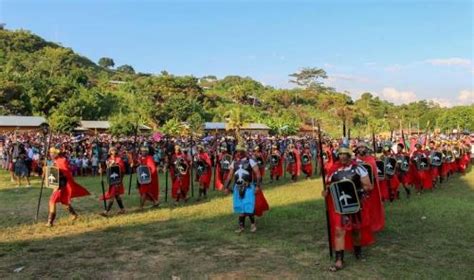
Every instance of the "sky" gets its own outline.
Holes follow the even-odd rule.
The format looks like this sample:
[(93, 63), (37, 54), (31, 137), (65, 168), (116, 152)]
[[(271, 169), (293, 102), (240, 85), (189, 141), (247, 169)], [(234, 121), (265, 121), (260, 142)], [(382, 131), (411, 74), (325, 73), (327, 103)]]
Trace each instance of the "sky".
[(265, 84), (279, 88), (291, 88), (288, 75), (306, 67), (324, 68), (329, 77), (323, 83), (340, 91), (346, 91), (355, 98), (365, 91), (397, 104), (426, 99), (448, 106), (474, 103), (473, 26), (473, 1), (452, 0), (448, 1), (369, 0), (359, 1), (271, 1), (219, 0), (209, 1), (82, 0), (36, 0), (0, 0), (0, 22), (6, 23), (8, 29), (26, 29), (41, 36), (47, 40), (59, 43), (97, 62), (100, 57), (112, 57), (116, 65), (131, 64), (137, 72), (158, 73), (164, 70), (177, 75), (215, 75), (220, 78), (230, 75), (249, 76)]

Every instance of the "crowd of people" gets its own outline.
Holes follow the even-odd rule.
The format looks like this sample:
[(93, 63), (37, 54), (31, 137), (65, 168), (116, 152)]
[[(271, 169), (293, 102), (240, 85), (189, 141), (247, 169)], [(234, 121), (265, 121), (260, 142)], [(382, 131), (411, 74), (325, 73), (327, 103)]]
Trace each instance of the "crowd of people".
[[(48, 226), (53, 226), (56, 215), (56, 204), (61, 202), (74, 219), (78, 216), (71, 204), (71, 198), (89, 195), (87, 189), (76, 183), (74, 177), (105, 175), (107, 190), (102, 184), (104, 207), (103, 216), (109, 216), (114, 203), (119, 206), (119, 214), (125, 214), (125, 206), (122, 196), (133, 181), (123, 182), (124, 174), (132, 174), (140, 195), (140, 210), (148, 200), (154, 208), (160, 206), (159, 172), (170, 178), (171, 188), (170, 195), (175, 205), (188, 202), (190, 189), (194, 182), (198, 185), (197, 200), (205, 200), (211, 189), (228, 193), (232, 192), (234, 212), (238, 214), (238, 233), (244, 232), (246, 216), (250, 221), (250, 232), (257, 231), (255, 216), (260, 216), (270, 208), (262, 190), (266, 178), (271, 182), (280, 180), (287, 175), (293, 182), (320, 174), (326, 187), (322, 194), (326, 199), (330, 229), (330, 244), (335, 251), (336, 263), (329, 270), (337, 271), (343, 268), (344, 250), (353, 250), (357, 258), (362, 258), (361, 247), (374, 243), (374, 234), (382, 230), (385, 223), (384, 202), (392, 202), (402, 197), (399, 190), (404, 190), (408, 199), (414, 190), (419, 194), (439, 186), (456, 173), (464, 174), (469, 164), (474, 161), (474, 137), (467, 135), (417, 135), (389, 140), (380, 138), (364, 139), (337, 139), (309, 137), (282, 137), (255, 135), (246, 135), (238, 139), (222, 135), (207, 136), (197, 139), (182, 137), (164, 137), (158, 140), (151, 136), (114, 137), (108, 134), (92, 135), (53, 135), (48, 138), (38, 132), (10, 132), (2, 135), (0, 141), (1, 166), (10, 172), (12, 182), (20, 186), (22, 178), (29, 187), (31, 175), (40, 176), (44, 173), (45, 182), (49, 183), (49, 172), (55, 168), (59, 171), (58, 181), (50, 184), (55, 188), (49, 200)], [(351, 187), (354, 186), (356, 199), (348, 211)]]

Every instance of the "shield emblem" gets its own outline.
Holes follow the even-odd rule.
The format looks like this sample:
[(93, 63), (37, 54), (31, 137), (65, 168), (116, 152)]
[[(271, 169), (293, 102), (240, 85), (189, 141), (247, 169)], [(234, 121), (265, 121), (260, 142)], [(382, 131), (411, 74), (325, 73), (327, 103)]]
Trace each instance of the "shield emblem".
[(224, 155), (220, 163), (221, 167), (222, 170), (226, 171), (230, 169), (230, 166), (232, 159), (231, 155), (227, 154), (225, 155)]
[(430, 159), (431, 165), (437, 167), (441, 166), (443, 157), (443, 154), (440, 152), (433, 152), (432, 154), (431, 152)]
[(374, 173), (371, 165), (365, 162), (361, 162), (363, 163), (360, 163), (362, 167), (363, 166), (368, 172), (368, 175), (370, 179), (372, 185), (373, 183), (374, 185)]
[(200, 176), (205, 172), (206, 168), (206, 166), (204, 162), (200, 160), (197, 161), (196, 171), (198, 176)]
[(377, 171), (377, 177), (380, 179), (385, 179), (385, 165), (384, 161), (378, 160), (376, 161)]
[(48, 166), (46, 170), (45, 176), (46, 186), (50, 188), (61, 188), (65, 186), (66, 186), (67, 180), (65, 176), (63, 174), (57, 167), (53, 166)]
[(111, 186), (116, 185), (121, 183), (122, 179), (121, 173), (120, 169), (118, 165), (114, 165), (107, 167), (106, 173), (107, 175), (108, 185)]
[(409, 157), (405, 155), (403, 155), (398, 157), (397, 158), (397, 164), (398, 164), (401, 171), (406, 172), (409, 170)]
[(345, 179), (335, 182), (330, 185), (330, 190), (334, 205), (336, 213), (343, 214), (351, 214), (359, 212), (361, 208), (360, 205), (360, 201), (358, 193), (355, 185), (353, 181), (346, 179)]
[(145, 165), (141, 165), (137, 167), (137, 177), (138, 183), (142, 185), (151, 183), (151, 171), (149, 167)]
[(264, 167), (264, 162), (263, 158), (259, 156), (259, 157), (256, 158), (256, 161), (259, 167), (260, 168)]
[(385, 159), (385, 174), (389, 176), (393, 176), (395, 173), (397, 161), (395, 158), (390, 157)]
[(429, 168), (429, 161), (427, 157), (421, 157), (417, 162), (417, 169), (422, 171), (424, 170), (428, 170)]
[(280, 156), (276, 154), (272, 154), (271, 157), (271, 165), (274, 166), (278, 165), (278, 164), (280, 161)]
[(295, 162), (295, 154), (292, 152), (290, 152), (287, 157), (287, 162), (290, 164)]
[(303, 154), (302, 159), (302, 163), (303, 165), (307, 165), (311, 163), (309, 155), (305, 154)]

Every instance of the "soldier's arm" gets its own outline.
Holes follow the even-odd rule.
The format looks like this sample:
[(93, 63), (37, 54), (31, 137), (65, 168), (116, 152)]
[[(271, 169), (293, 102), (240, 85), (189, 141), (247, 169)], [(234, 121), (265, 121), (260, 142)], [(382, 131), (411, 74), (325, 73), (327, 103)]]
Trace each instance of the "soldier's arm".
[(373, 186), (370, 180), (369, 176), (364, 176), (360, 178), (362, 186), (365, 191), (369, 191), (373, 189)]

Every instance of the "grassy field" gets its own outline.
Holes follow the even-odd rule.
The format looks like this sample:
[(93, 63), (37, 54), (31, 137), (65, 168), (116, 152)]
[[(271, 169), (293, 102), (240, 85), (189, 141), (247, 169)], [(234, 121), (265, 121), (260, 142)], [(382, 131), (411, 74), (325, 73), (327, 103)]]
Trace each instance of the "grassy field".
[[(14, 188), (5, 171), (0, 172), (0, 279), (56, 278), (67, 279), (169, 279), (175, 276), (185, 279), (296, 278), (301, 279), (328, 278), (413, 279), (472, 279), (474, 272), (474, 171), (462, 176), (458, 175), (432, 192), (412, 196), (408, 201), (403, 194), (401, 200), (386, 205), (387, 228), (377, 236), (377, 243), (366, 250), (367, 260), (358, 262), (350, 254), (346, 254), (346, 268), (335, 274), (326, 271), (331, 263), (328, 256), (323, 202), (320, 197), (322, 185), (319, 179), (303, 180), (296, 183), (282, 182), (264, 187), (271, 209), (265, 216), (257, 221), (259, 231), (254, 234), (247, 231), (241, 235), (233, 233), (237, 226), (236, 217), (231, 210), (231, 198), (213, 191), (208, 201), (199, 203), (192, 201), (184, 206), (172, 207), (164, 202), (159, 209), (137, 212), (138, 200), (136, 191), (123, 199), (129, 214), (104, 218), (98, 215), (103, 205), (97, 200), (101, 193), (99, 180), (95, 178), (81, 178), (77, 180), (91, 191), (91, 196), (74, 200), (73, 204), (80, 215), (79, 220), (71, 221), (63, 209), (59, 208), (59, 215), (55, 228), (46, 228), (47, 202), (51, 190), (46, 190), (41, 209), (40, 224), (33, 223), (39, 189), (39, 181), (35, 180), (32, 188)], [(164, 191), (164, 181), (161, 175), (161, 190)], [(19, 273), (13, 271), (23, 267)]]

